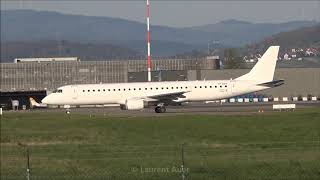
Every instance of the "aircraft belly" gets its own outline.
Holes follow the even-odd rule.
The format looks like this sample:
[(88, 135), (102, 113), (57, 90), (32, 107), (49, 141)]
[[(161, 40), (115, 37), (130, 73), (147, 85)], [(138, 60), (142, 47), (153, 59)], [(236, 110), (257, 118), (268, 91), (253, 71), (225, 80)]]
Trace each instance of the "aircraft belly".
[(225, 98), (230, 97), (230, 93), (226, 90), (222, 91), (218, 90), (220, 91), (212, 91), (194, 92), (194, 91), (185, 95), (188, 95), (186, 96), (188, 100), (189, 101), (199, 101), (216, 100)]

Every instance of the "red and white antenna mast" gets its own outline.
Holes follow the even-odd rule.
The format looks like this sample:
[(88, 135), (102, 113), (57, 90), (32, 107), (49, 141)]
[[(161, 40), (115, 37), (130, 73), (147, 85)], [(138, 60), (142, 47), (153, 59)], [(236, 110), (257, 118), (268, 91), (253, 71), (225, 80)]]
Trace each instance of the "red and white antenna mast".
[(150, 4), (149, 0), (147, 0), (147, 62), (148, 78), (148, 82), (151, 82), (151, 61), (150, 46)]

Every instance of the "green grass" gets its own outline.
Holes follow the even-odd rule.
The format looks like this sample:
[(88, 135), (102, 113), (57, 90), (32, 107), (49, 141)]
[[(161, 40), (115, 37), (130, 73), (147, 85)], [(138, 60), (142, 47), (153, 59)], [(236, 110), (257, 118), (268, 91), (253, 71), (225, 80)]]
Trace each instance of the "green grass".
[[(88, 115), (75, 114), (30, 112), (26, 113), (5, 113), (1, 120), (1, 179), (20, 179), (25, 178), (26, 161), (24, 148), (17, 143), (30, 145), (32, 179), (181, 179), (181, 144), (184, 143), (185, 157), (185, 165), (188, 169), (187, 175), (188, 179), (320, 179), (320, 108), (313, 109), (305, 109), (294, 112), (280, 112), (246, 115), (223, 116), (219, 115), (206, 115), (151, 117), (114, 117), (99, 115), (92, 117)], [(145, 172), (149, 170), (154, 172)]]

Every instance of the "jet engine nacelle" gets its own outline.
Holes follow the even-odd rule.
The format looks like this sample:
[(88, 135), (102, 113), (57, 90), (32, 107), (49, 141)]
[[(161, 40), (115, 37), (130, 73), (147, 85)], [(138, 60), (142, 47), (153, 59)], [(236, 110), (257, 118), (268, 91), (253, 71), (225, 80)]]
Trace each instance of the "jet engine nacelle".
[(140, 99), (138, 100), (126, 100), (125, 104), (120, 106), (122, 108), (120, 109), (127, 110), (140, 110), (144, 108), (144, 101)]

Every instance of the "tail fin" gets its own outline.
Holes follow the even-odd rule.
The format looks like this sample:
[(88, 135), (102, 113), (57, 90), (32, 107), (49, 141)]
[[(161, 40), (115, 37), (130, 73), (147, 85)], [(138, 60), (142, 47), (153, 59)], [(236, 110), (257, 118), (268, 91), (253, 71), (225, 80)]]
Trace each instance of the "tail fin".
[(251, 70), (250, 72), (244, 75), (237, 78), (235, 79), (238, 80), (249, 80), (254, 81), (258, 83), (264, 83), (268, 82), (273, 81), (274, 74), (277, 58), (278, 58), (279, 46), (270, 46), (260, 59)]
[(33, 99), (35, 98), (29, 97), (29, 99), (31, 107), (38, 106), (39, 106), (39, 103), (35, 101), (37, 100)]

